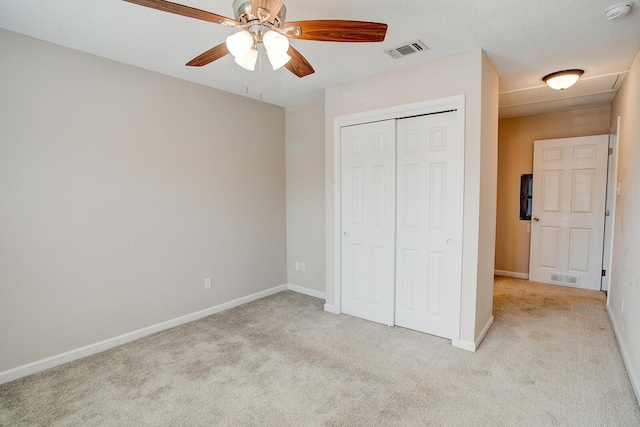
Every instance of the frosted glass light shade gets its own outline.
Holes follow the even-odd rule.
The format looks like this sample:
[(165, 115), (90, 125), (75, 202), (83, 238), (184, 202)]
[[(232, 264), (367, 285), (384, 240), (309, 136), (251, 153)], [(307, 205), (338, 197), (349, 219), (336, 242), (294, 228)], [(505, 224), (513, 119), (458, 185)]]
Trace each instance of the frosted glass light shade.
[(271, 30), (266, 32), (263, 37), (263, 43), (268, 53), (269, 52), (282, 54), (287, 52), (289, 47), (289, 43), (288, 38), (276, 32)]
[(226, 45), (229, 51), (235, 58), (239, 58), (244, 57), (249, 53), (252, 48), (254, 41), (253, 36), (248, 31), (244, 30), (235, 34), (228, 36), (226, 40)]
[(256, 49), (250, 49), (246, 55), (242, 57), (235, 57), (234, 61), (239, 65), (244, 68), (250, 71), (254, 71), (257, 60), (258, 53)]
[(283, 66), (291, 60), (291, 57), (286, 53), (275, 53), (267, 50), (267, 55), (272, 66), (273, 70), (277, 70)]
[(546, 76), (542, 79), (548, 86), (556, 90), (563, 90), (570, 87), (575, 84), (585, 71), (577, 69), (573, 69), (571, 70), (566, 70), (552, 73)]

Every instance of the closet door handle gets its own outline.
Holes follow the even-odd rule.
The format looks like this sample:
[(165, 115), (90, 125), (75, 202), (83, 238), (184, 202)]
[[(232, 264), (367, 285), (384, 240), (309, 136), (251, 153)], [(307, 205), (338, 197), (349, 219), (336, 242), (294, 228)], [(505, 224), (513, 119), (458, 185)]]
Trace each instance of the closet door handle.
[(344, 237), (348, 238), (349, 236), (349, 235), (348, 231), (346, 231), (343, 233)]

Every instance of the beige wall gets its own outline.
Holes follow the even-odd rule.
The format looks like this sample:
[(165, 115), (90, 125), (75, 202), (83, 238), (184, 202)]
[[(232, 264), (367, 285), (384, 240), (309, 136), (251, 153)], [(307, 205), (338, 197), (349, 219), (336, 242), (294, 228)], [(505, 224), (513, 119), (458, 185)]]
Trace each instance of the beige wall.
[[(286, 109), (286, 195), (287, 217), (287, 273), (288, 283), (324, 293), (326, 280), (325, 273), (324, 182), (324, 101), (318, 101)], [(306, 271), (302, 272), (295, 269), (295, 261), (306, 263)]]
[[(0, 29), (0, 295), (0, 372), (286, 283), (285, 198), (285, 109), (92, 56)], [(203, 278), (212, 277), (214, 289), (204, 290)], [(263, 132), (257, 139), (245, 123)]]
[[(619, 164), (617, 182), (621, 184), (621, 194), (616, 200), (611, 284), (608, 299), (608, 308), (626, 366), (637, 396), (640, 400), (640, 218), (640, 198), (638, 190), (640, 184), (640, 50), (633, 61), (628, 77), (613, 102), (611, 116), (611, 131), (615, 133), (617, 117), (621, 119), (621, 127), (618, 133), (619, 141)], [(621, 308), (624, 299), (624, 309)]]
[(482, 337), (493, 318), (493, 288), (496, 218), (498, 142), (498, 127), (499, 77), (493, 66), (487, 57), (483, 54), (482, 61), (482, 93), (481, 116), (481, 169), (480, 180), (478, 258), (478, 273), (477, 277), (478, 289), (476, 299), (476, 309), (475, 338)]
[(495, 270), (528, 275), (529, 267), (529, 255), (530, 235), (527, 231), (527, 225), (530, 221), (519, 221), (520, 175), (533, 172), (533, 141), (538, 140), (604, 134), (608, 133), (610, 109), (609, 105), (598, 107), (499, 120), (497, 221), (495, 259)]
[[(460, 339), (471, 344), (475, 342), (477, 329), (482, 330), (485, 325), (476, 328), (477, 303), (479, 299), (485, 304), (492, 298), (487, 294), (492, 292), (493, 274), (489, 275), (478, 265), (493, 264), (493, 247), (488, 251), (480, 252), (480, 216), (491, 218), (496, 204), (480, 205), (479, 196), (482, 182), (495, 190), (495, 183), (490, 183), (492, 161), (491, 144), (497, 144), (497, 140), (490, 140), (492, 134), (491, 127), (497, 127), (497, 102), (487, 102), (489, 107), (495, 103), (496, 113), (486, 112), (487, 124), (482, 123), (482, 96), (494, 98), (497, 94), (497, 75), (484, 56), (483, 52), (479, 50), (430, 62), (346, 84), (326, 90), (325, 105), (326, 116), (325, 127), (326, 230), (327, 302), (329, 309), (335, 310), (334, 279), (336, 273), (334, 259), (335, 248), (334, 227), (334, 194), (340, 182), (334, 182), (334, 119), (339, 116), (463, 94), (466, 98), (465, 125), (465, 135), (464, 232)], [(481, 154), (483, 148), (489, 149), (489, 155), (483, 160)], [(495, 94), (487, 93), (495, 89)]]

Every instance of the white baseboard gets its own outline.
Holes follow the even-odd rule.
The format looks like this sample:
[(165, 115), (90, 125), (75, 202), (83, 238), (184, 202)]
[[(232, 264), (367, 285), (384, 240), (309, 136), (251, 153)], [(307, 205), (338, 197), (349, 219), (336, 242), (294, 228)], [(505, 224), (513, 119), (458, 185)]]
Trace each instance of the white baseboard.
[(321, 299), (326, 300), (326, 293), (321, 291), (319, 291), (312, 289), (307, 288), (292, 284), (287, 284), (286, 287), (289, 290), (306, 295)]
[(475, 344), (472, 342), (464, 340), (452, 340), (452, 346), (458, 348), (472, 352), (475, 352)]
[(498, 276), (502, 276), (509, 277), (517, 278), (527, 280), (529, 279), (529, 274), (527, 273), (523, 273), (513, 272), (501, 270), (494, 270), (494, 274)]
[(488, 332), (494, 321), (494, 316), (491, 316), (480, 333), (476, 338), (474, 342), (463, 340), (452, 340), (452, 346), (458, 348), (473, 352), (477, 350), (484, 338)]
[(341, 314), (339, 310), (338, 310), (336, 306), (328, 304), (325, 303), (324, 307), (324, 311), (326, 311), (335, 314)]
[(203, 310), (143, 328), (83, 347), (14, 368), (0, 372), (0, 384), (1, 384), (57, 366), (119, 346), (146, 336), (209, 316), (286, 290), (289, 285), (281, 285), (269, 289)]
[(482, 330), (476, 339), (474, 345), (475, 343), (475, 349), (477, 349), (480, 345), (483, 340), (494, 322), (494, 316), (491, 316)]
[(634, 367), (628, 351), (623, 340), (614, 316), (613, 316), (610, 308), (608, 304), (606, 309), (615, 334), (616, 338), (630, 381), (638, 402), (640, 402), (640, 378)]

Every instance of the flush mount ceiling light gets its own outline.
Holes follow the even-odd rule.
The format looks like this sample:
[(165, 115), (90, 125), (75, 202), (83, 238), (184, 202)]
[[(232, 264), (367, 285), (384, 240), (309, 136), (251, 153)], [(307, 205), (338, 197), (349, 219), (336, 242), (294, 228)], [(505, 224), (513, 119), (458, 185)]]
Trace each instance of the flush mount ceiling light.
[(570, 69), (556, 72), (549, 74), (541, 79), (550, 87), (556, 90), (563, 90), (570, 87), (575, 84), (582, 75), (584, 71), (580, 69)]
[(200, 67), (211, 63), (231, 53), (236, 63), (247, 70), (254, 70), (259, 52), (259, 45), (263, 44), (270, 62), (274, 70), (284, 66), (297, 77), (304, 77), (315, 72), (312, 66), (294, 47), (289, 45), (289, 39), (331, 42), (381, 42), (385, 39), (387, 24), (371, 22), (343, 20), (314, 20), (286, 22), (286, 8), (283, 0), (234, 0), (232, 5), (235, 19), (228, 18), (217, 14), (164, 0), (123, 0), (127, 2), (158, 10), (214, 23), (241, 30), (226, 38), (226, 43), (219, 44), (188, 62), (187, 66)]
[(604, 13), (607, 20), (612, 20), (627, 15), (631, 10), (633, 5), (633, 1), (626, 1), (611, 5), (606, 8)]

